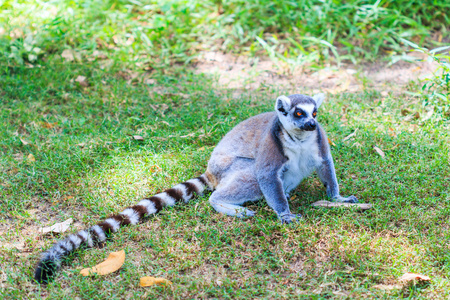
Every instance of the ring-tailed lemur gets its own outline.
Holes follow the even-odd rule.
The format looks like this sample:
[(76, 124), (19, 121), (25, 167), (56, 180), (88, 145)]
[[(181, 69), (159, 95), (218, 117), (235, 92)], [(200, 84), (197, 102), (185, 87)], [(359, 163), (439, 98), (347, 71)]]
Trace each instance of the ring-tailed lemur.
[(201, 194), (207, 189), (213, 190), (209, 201), (216, 211), (232, 216), (243, 217), (252, 216), (256, 213), (241, 206), (243, 203), (264, 198), (283, 223), (289, 223), (296, 220), (299, 216), (290, 212), (287, 194), (297, 186), (301, 180), (316, 170), (327, 191), (327, 195), (335, 201), (357, 203), (356, 197), (352, 196), (345, 198), (340, 195), (333, 162), (325, 132), (316, 120), (317, 110), (324, 99), (324, 94), (319, 94), (312, 97), (296, 94), (290, 96), (281, 96), (276, 99), (275, 112), (264, 113), (248, 119), (239, 124), (222, 139), (212, 153), (206, 172), (200, 176), (177, 185), (157, 195), (147, 198), (98, 224), (69, 236), (44, 252), (35, 272), (35, 279), (39, 282), (48, 282), (59, 268), (64, 257), (82, 246), (91, 247), (106, 240), (109, 235), (125, 225), (136, 224), (145, 216), (157, 213), (165, 206), (172, 206), (179, 202), (187, 202), (195, 196)]

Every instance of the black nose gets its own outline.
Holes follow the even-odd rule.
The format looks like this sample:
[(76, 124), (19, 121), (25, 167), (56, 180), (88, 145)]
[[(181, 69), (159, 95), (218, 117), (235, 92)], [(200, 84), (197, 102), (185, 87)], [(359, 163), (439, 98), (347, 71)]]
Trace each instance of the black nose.
[(315, 130), (316, 128), (316, 122), (313, 120), (306, 122), (304, 126), (305, 130), (310, 131)]

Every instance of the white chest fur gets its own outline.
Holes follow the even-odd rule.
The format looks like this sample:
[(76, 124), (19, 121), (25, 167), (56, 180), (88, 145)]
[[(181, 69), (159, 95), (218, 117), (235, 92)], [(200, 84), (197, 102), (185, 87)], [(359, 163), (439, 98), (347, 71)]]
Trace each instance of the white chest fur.
[(314, 133), (302, 141), (294, 141), (290, 139), (285, 139), (283, 144), (285, 155), (288, 159), (284, 167), (284, 171), (282, 175), (283, 187), (287, 193), (296, 188), (301, 181), (312, 173), (321, 164), (322, 160), (319, 155), (319, 149), (316, 134)]

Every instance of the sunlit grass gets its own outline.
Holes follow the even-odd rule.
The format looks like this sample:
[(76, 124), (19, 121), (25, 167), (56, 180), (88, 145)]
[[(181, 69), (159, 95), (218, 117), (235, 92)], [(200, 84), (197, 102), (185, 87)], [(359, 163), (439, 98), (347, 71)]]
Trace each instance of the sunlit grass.
[[(73, 218), (75, 222), (69, 231), (85, 228), (137, 201), (204, 172), (211, 150), (233, 126), (250, 116), (272, 110), (276, 95), (294, 93), (268, 84), (257, 90), (226, 90), (217, 85), (213, 78), (196, 74), (181, 64), (193, 62), (201, 51), (223, 51), (258, 57), (263, 52), (279, 62), (316, 65), (400, 55), (405, 49), (397, 38), (401, 36), (423, 45), (441, 45), (448, 37), (448, 2), (380, 1), (375, 3), (364, 1), (301, 1), (295, 2), (273, 1), (147, 1), (132, 1), (5, 1), (0, 3), (0, 51), (6, 54), (0, 58), (0, 294), (2, 299), (47, 298), (55, 299), (192, 298), (268, 299), (379, 298), (446, 299), (450, 297), (450, 240), (448, 218), (450, 212), (449, 119), (434, 102), (424, 106), (416, 85), (407, 86), (407, 92), (383, 93), (369, 89), (356, 94), (329, 95), (319, 113), (319, 119), (328, 132), (342, 195), (356, 195), (361, 201), (374, 204), (373, 209), (362, 213), (352, 209), (313, 209), (310, 204), (327, 196), (316, 174), (305, 180), (291, 196), (291, 210), (304, 216), (298, 224), (281, 225), (273, 211), (263, 201), (249, 205), (257, 217), (243, 220), (220, 215), (208, 204), (208, 195), (187, 204), (169, 208), (136, 227), (123, 228), (104, 247), (80, 251), (68, 260), (56, 280), (47, 286), (39, 286), (31, 280), (39, 254), (62, 236), (40, 236), (38, 228)], [(101, 262), (109, 252), (125, 249), (127, 258), (121, 270), (105, 277), (83, 278), (78, 271)], [(400, 285), (397, 279), (405, 272), (421, 273), (432, 278), (430, 284)], [(165, 277), (175, 284), (170, 287), (139, 288), (138, 283), (141, 276)], [(384, 158), (373, 149), (378, 146), (385, 154)], [(77, 80), (78, 76), (86, 77), (81, 85)], [(143, 141), (133, 139), (134, 135), (143, 136)]]
[[(102, 248), (80, 252), (69, 260), (54, 282), (46, 287), (32, 283), (31, 276), (39, 254), (60, 237), (49, 236), (37, 240), (37, 229), (71, 217), (75, 219), (74, 228), (84, 228), (136, 201), (203, 172), (214, 145), (238, 122), (258, 113), (272, 110), (274, 95), (288, 92), (274, 89), (244, 92), (235, 100), (231, 91), (210, 88), (215, 85), (208, 77), (185, 73), (154, 74), (155, 83), (128, 82), (115, 71), (109, 73), (87, 65), (68, 64), (64, 65), (44, 65), (40, 68), (15, 67), (4, 71), (1, 78), (4, 83), (0, 133), (1, 198), (2, 292), (5, 298), (29, 298), (47, 296), (57, 299), (73, 295), (83, 298), (161, 297), (170, 298), (212, 297), (217, 298), (283, 298), (302, 297), (395, 298), (403, 296), (446, 299), (449, 290), (448, 217), (449, 211), (448, 120), (438, 113), (427, 118), (428, 112), (415, 97), (404, 95), (380, 95), (377, 91), (330, 96), (321, 109), (319, 118), (328, 131), (343, 195), (355, 194), (362, 201), (374, 204), (374, 208), (364, 213), (344, 209), (328, 210), (311, 208), (311, 203), (325, 198), (325, 192), (316, 176), (309, 178), (292, 194), (291, 210), (304, 215), (299, 224), (284, 227), (263, 201), (250, 206), (258, 215), (248, 221), (231, 218), (216, 213), (207, 203), (208, 195), (187, 205), (180, 205), (167, 210), (136, 227), (125, 228)], [(128, 257), (121, 271), (101, 278), (85, 278), (79, 275), (79, 270), (102, 261), (108, 252), (125, 249)], [(408, 286), (386, 290), (374, 288), (377, 284), (396, 286), (398, 276), (408, 271), (422, 273), (433, 278), (429, 285)], [(162, 276), (174, 282), (172, 288), (138, 288), (139, 276)], [(90, 86), (84, 87), (63, 78), (74, 78), (80, 74), (88, 74)], [(381, 148), (387, 155), (383, 158), (373, 150), (373, 145)], [(133, 139), (133, 135), (143, 136), (143, 142)], [(343, 139), (356, 130), (356, 134), (348, 140)], [(36, 158), (35, 162), (28, 160), (30, 152)]]
[[(363, 0), (341, 1), (313, 1), (309, 0), (295, 1), (202, 1), (186, 0), (164, 1), (101, 1), (97, 0), (75, 1), (50, 1), (44, 2), (11, 0), (0, 3), (0, 49), (6, 54), (4, 58), (11, 63), (28, 64), (39, 64), (47, 60), (66, 59), (84, 61), (100, 60), (107, 58), (133, 69), (149, 70), (179, 63), (191, 63), (201, 51), (222, 51), (255, 56), (264, 53), (278, 61), (296, 65), (308, 64), (313, 66), (331, 62), (357, 62), (361, 59), (373, 61), (380, 56), (394, 57), (404, 55), (406, 48), (399, 38), (412, 40), (422, 45), (440, 46), (448, 42), (449, 17), (445, 12), (450, 9), (449, 1), (389, 1), (367, 1)], [(103, 67), (108, 67), (111, 63), (106, 61)]]

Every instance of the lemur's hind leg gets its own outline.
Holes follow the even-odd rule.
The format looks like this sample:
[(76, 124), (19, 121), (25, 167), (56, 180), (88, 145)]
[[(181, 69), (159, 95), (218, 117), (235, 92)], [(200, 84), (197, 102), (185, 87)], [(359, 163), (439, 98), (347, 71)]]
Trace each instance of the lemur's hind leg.
[(239, 174), (234, 174), (222, 183), (217, 186), (215, 191), (211, 195), (209, 201), (210, 203), (217, 212), (231, 216), (235, 216), (240, 218), (247, 217), (251, 217), (255, 215), (255, 212), (241, 206), (244, 203), (250, 201), (255, 201), (261, 198), (262, 195), (256, 180), (251, 180), (252, 176), (243, 172)]
[(249, 217), (253, 217), (256, 213), (253, 211), (243, 207), (239, 205), (230, 204), (217, 199), (211, 200), (210, 198), (210, 202), (213, 207), (217, 212), (225, 214), (230, 216), (234, 216), (240, 218)]

